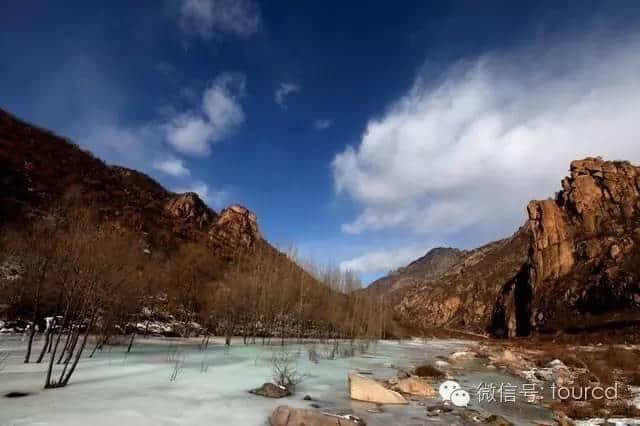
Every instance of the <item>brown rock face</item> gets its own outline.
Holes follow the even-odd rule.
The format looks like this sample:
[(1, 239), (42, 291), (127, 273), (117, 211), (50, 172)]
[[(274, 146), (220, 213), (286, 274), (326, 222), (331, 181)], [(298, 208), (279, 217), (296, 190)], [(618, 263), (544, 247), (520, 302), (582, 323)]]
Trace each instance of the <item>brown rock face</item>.
[(530, 202), (528, 206), (529, 221), (510, 238), (462, 254), (447, 270), (391, 294), (397, 301), (394, 309), (396, 317), (402, 322), (424, 330), (434, 327), (448, 327), (489, 332), (496, 335), (523, 336), (538, 331), (594, 329), (640, 322), (640, 168), (627, 162), (610, 162), (595, 157), (571, 162), (570, 175), (562, 181), (562, 189), (554, 199)]
[[(571, 163), (571, 175), (562, 181), (562, 188), (555, 200), (533, 201), (528, 205), (529, 225), (531, 230), (530, 275), (530, 284), (532, 292), (531, 323), (540, 329), (549, 328), (579, 327), (577, 316), (588, 314), (594, 316), (608, 312), (619, 313), (627, 309), (637, 310), (636, 295), (640, 294), (638, 283), (640, 277), (639, 264), (638, 235), (637, 230), (640, 225), (640, 168), (625, 162), (609, 162), (593, 157)], [(627, 313), (626, 317), (637, 315), (637, 311)]]
[(492, 316), (505, 317), (506, 302), (501, 302), (514, 286), (519, 273), (527, 259), (528, 230), (523, 227), (510, 238), (491, 243), (474, 250), (463, 252), (454, 264), (444, 272), (432, 276), (426, 280), (400, 289), (388, 295), (395, 305), (393, 314), (399, 322), (419, 330), (427, 331), (433, 327), (463, 329), (482, 332), (490, 326)]
[(215, 215), (202, 201), (196, 193), (188, 192), (183, 194), (179, 194), (169, 200), (165, 207), (166, 211), (173, 217), (192, 221), (201, 227), (205, 226), (211, 222)]
[(226, 245), (238, 247), (253, 248), (261, 238), (257, 223), (256, 215), (245, 207), (238, 205), (232, 205), (221, 212), (212, 228), (210, 229), (209, 234), (210, 239), (217, 242), (222, 242)]

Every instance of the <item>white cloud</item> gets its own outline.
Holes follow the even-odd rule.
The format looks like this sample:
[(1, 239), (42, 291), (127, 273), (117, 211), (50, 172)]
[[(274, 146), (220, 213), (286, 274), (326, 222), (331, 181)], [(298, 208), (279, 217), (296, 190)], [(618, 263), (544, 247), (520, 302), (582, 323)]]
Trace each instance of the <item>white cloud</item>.
[(226, 203), (228, 196), (227, 192), (223, 190), (212, 190), (207, 183), (199, 181), (194, 181), (187, 185), (174, 188), (173, 191), (177, 193), (195, 192), (205, 203), (214, 208), (221, 208)]
[(369, 121), (357, 147), (349, 147), (335, 156), (332, 165), (336, 191), (347, 194), (360, 204), (362, 211), (352, 222), (343, 225), (343, 231), (351, 233), (392, 228), (403, 228), (422, 233), (448, 233), (471, 227), (475, 229), (495, 229), (496, 235), (508, 232), (523, 221), (526, 202), (533, 198), (546, 198), (559, 189), (559, 180), (565, 175), (571, 160), (588, 156), (600, 155), (608, 159), (627, 159), (634, 162), (640, 161), (640, 54), (640, 40), (636, 38), (609, 40), (583, 36), (580, 40), (565, 40), (550, 47), (530, 46), (508, 54), (491, 54), (455, 65), (437, 82), (428, 82), (429, 70), (420, 73), (411, 89), (390, 106), (383, 116)]
[(329, 119), (318, 119), (314, 121), (313, 126), (315, 130), (321, 131), (327, 129), (333, 125), (333, 120)]
[(261, 14), (259, 6), (253, 0), (181, 0), (179, 14), (179, 23), (182, 30), (187, 34), (197, 36), (208, 42), (213, 36), (232, 35), (242, 38), (246, 38), (258, 31), (261, 24)]
[(214, 129), (206, 120), (196, 114), (188, 113), (184, 113), (173, 118), (167, 128), (167, 141), (178, 151), (187, 154), (208, 154), (210, 151), (209, 145), (212, 140)]
[(364, 255), (340, 262), (339, 266), (342, 271), (349, 270), (359, 273), (385, 273), (407, 264), (425, 254), (427, 249), (420, 247), (410, 247), (406, 248), (402, 248), (386, 250), (379, 250), (366, 253)]
[(245, 118), (243, 110), (239, 103), (239, 99), (244, 95), (246, 83), (246, 78), (242, 75), (238, 74), (222, 73), (205, 92), (203, 96), (203, 109), (218, 138), (225, 136), (228, 131), (237, 126), (243, 123)]
[(277, 104), (284, 110), (289, 109), (285, 103), (285, 98), (290, 94), (298, 92), (300, 89), (298, 85), (291, 83), (280, 83), (279, 87), (276, 90), (274, 94), (274, 99)]
[(135, 127), (129, 127), (108, 123), (89, 126), (82, 134), (78, 141), (98, 157), (115, 163), (119, 165), (148, 172), (151, 158), (156, 158), (162, 150), (162, 141), (163, 135), (158, 126), (152, 124)]
[(184, 165), (184, 160), (172, 157), (160, 160), (156, 160), (153, 164), (154, 169), (170, 175), (176, 177), (182, 177), (190, 175), (190, 170)]
[(206, 155), (210, 153), (210, 145), (226, 137), (244, 121), (245, 117), (243, 109), (239, 102), (241, 97), (244, 96), (246, 81), (242, 74), (221, 73), (204, 92), (200, 109), (196, 111), (189, 111), (178, 114), (169, 120), (165, 127), (168, 142), (179, 152), (192, 155)]

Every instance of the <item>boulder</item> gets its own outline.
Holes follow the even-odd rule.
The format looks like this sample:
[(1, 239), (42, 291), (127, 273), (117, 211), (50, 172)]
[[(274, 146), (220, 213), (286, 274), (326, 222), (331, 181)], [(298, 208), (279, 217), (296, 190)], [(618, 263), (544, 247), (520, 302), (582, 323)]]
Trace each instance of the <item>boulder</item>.
[(324, 413), (306, 409), (299, 409), (287, 406), (280, 406), (275, 409), (270, 418), (270, 426), (359, 426), (363, 426), (367, 424), (361, 419), (352, 415), (339, 415)]
[(417, 377), (411, 377), (399, 380), (398, 382), (394, 387), (394, 389), (402, 393), (419, 396), (428, 396), (426, 397), (436, 396), (437, 393), (435, 389), (426, 381)]
[(265, 397), (272, 398), (280, 398), (290, 396), (291, 392), (284, 386), (277, 385), (272, 383), (264, 383), (261, 387), (248, 391), (253, 394)]
[(388, 389), (378, 382), (374, 380), (358, 374), (351, 373), (349, 376), (349, 386), (350, 398), (356, 400), (381, 404), (408, 404), (408, 401), (398, 392)]

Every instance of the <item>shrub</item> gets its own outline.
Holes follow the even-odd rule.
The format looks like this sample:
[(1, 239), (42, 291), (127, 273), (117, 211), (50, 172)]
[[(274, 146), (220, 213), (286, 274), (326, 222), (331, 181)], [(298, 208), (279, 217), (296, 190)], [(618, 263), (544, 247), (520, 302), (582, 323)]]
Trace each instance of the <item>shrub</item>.
[(445, 377), (444, 373), (433, 366), (429, 364), (425, 364), (415, 368), (414, 374), (420, 377), (424, 377), (440, 379)]

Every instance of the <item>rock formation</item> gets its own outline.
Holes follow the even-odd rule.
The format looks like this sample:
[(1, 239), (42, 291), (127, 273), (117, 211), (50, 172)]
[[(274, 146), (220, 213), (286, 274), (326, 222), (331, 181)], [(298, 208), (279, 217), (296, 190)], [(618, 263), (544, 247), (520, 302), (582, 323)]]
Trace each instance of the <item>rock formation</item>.
[(270, 383), (264, 383), (261, 387), (248, 391), (253, 394), (265, 397), (272, 398), (281, 398), (292, 395), (287, 387)]
[(355, 416), (349, 415), (339, 415), (324, 413), (306, 409), (295, 408), (287, 406), (279, 406), (273, 412), (269, 420), (271, 426), (365, 426), (366, 424), (363, 420)]
[(395, 391), (388, 389), (382, 384), (372, 379), (363, 376), (359, 374), (351, 373), (353, 374), (349, 374), (349, 390), (350, 398), (355, 400), (380, 404), (408, 404), (408, 402), (402, 395)]
[(406, 394), (418, 396), (423, 396), (430, 397), (438, 395), (436, 391), (426, 380), (416, 377), (407, 377), (409, 378), (400, 379), (394, 386), (394, 390)]
[(209, 238), (218, 241), (237, 247), (252, 248), (260, 241), (261, 237), (258, 228), (256, 215), (244, 207), (239, 205), (233, 205), (221, 211), (214, 225), (209, 232)]
[[(637, 318), (640, 299), (640, 168), (625, 162), (610, 162), (593, 157), (571, 163), (570, 176), (562, 180), (562, 188), (555, 200), (533, 201), (528, 206), (530, 236), (529, 281), (531, 296), (530, 317), (531, 325), (538, 329), (589, 326), (590, 320), (603, 321), (592, 316), (609, 313), (607, 320), (633, 320)], [(579, 324), (576, 317), (589, 315), (586, 323)]]
[[(500, 336), (524, 336), (534, 332), (590, 329), (640, 323), (640, 168), (627, 162), (613, 162), (594, 158), (571, 162), (570, 175), (562, 181), (562, 190), (552, 199), (528, 203), (528, 222), (511, 237), (458, 255), (457, 260), (443, 272), (433, 274), (408, 286), (391, 291), (395, 314), (399, 321), (423, 330), (435, 327), (446, 327), (491, 333)], [(392, 279), (400, 280), (407, 276), (415, 281), (411, 274), (402, 271)]]
[(212, 210), (208, 208), (196, 193), (188, 192), (187, 193), (179, 194), (169, 199), (165, 207), (170, 216), (195, 222), (198, 226), (203, 227), (209, 224), (215, 215)]

